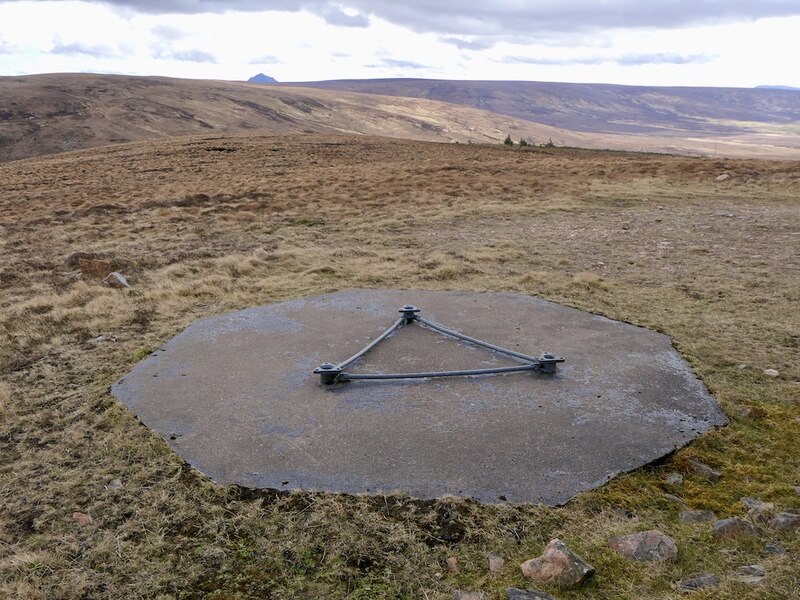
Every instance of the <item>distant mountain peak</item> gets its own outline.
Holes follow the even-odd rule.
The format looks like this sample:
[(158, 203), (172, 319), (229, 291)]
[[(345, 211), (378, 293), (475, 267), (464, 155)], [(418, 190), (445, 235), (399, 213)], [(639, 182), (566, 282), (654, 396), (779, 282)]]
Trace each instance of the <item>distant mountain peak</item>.
[(260, 73), (248, 79), (248, 82), (255, 83), (266, 84), (273, 83), (277, 83), (276, 79), (270, 76), (266, 75), (262, 73)]

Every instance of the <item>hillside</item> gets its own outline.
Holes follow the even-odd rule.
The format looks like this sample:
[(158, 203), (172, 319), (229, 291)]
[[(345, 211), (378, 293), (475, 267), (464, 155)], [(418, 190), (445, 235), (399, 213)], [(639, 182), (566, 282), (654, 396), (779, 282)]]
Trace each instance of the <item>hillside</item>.
[[(691, 158), (568, 149), (443, 144), (355, 136), (245, 134), (144, 141), (0, 164), (0, 497), (0, 598), (51, 600), (115, 598), (198, 598), (453, 599), (455, 590), (482, 591), (491, 599), (508, 598), (506, 589), (535, 587), (564, 600), (682, 600), (678, 582), (706, 572), (720, 577), (718, 585), (693, 597), (732, 600), (797, 598), (799, 533), (771, 526), (773, 515), (800, 509), (798, 461), (800, 354), (800, 266), (798, 262), (800, 175), (796, 162)], [(536, 296), (666, 333), (718, 400), (731, 421), (660, 461), (615, 478), (559, 508), (530, 504), (484, 504), (455, 496), (422, 502), (399, 493), (373, 496), (251, 489), (216, 485), (190, 467), (110, 393), (110, 385), (192, 322), (224, 312), (349, 288), (506, 291)], [(598, 571), (584, 587), (568, 591), (522, 578), (519, 564), (535, 557), (557, 536)], [(656, 529), (676, 540), (677, 562), (643, 563), (627, 560), (608, 547), (611, 537)], [(393, 410), (392, 398), (334, 393), (329, 400), (376, 414)], [(714, 536), (712, 521), (736, 516), (760, 524), (754, 535)], [(426, 400), (420, 399), (420, 425), (458, 447), (460, 440), (424, 415)], [(116, 290), (100, 282), (110, 268), (123, 274), (132, 287)], [(759, 583), (742, 581), (738, 568), (758, 564), (765, 574)], [(716, 482), (692, 466), (697, 459), (721, 473)], [(601, 375), (587, 384), (593, 402), (605, 385)], [(506, 561), (496, 574), (487, 568), (490, 551)], [(283, 386), (265, 363), (264, 386)], [(537, 469), (539, 456), (531, 455), (518, 469)], [(637, 389), (624, 394), (635, 411)], [(627, 368), (613, 355), (607, 358), (614, 368)], [(447, 570), (450, 557), (457, 559), (458, 573)], [(570, 422), (553, 424), (569, 435)], [(236, 418), (218, 427), (237, 428)], [(375, 463), (397, 458), (378, 454)]]
[(398, 98), (345, 92), (270, 86), (249, 83), (83, 74), (53, 74), (0, 79), (0, 161), (118, 143), (180, 135), (227, 133), (258, 131), (273, 133), (352, 133), (445, 142), (500, 142), (508, 133), (544, 141), (553, 136), (576, 143), (584, 140), (557, 129), (474, 109), (428, 100)]
[[(781, 105), (774, 110), (785, 119), (747, 128), (740, 123), (734, 134), (701, 129), (664, 130), (657, 135), (648, 132), (659, 122), (647, 112), (626, 112), (621, 101), (590, 117), (602, 103), (602, 97), (591, 103), (574, 95), (561, 106), (556, 96), (537, 106), (538, 98), (495, 92), (489, 94), (475, 82), (441, 85), (438, 92), (420, 90), (418, 79), (382, 84), (387, 94), (440, 95), (443, 100), (271, 84), (83, 74), (54, 74), (0, 78), (0, 162), (116, 143), (195, 134), (215, 135), (248, 132), (284, 134), (309, 133), (346, 133), (443, 142), (499, 143), (509, 134), (516, 140), (525, 139), (537, 145), (551, 140), (560, 146), (736, 157), (800, 158), (799, 124), (787, 121), (792, 113)], [(576, 131), (587, 118), (631, 123), (615, 132)], [(351, 84), (369, 91), (381, 82)], [(540, 116), (549, 123), (564, 122), (560, 127), (534, 122)], [(490, 84), (504, 90), (509, 85), (497, 82)], [(516, 111), (520, 116), (501, 114)], [(476, 95), (471, 101), (463, 95)]]
[(409, 79), (378, 79), (374, 80), (344, 80), (291, 84), (346, 91), (431, 99), (487, 110), (521, 119), (577, 131), (600, 133), (633, 134), (653, 134), (669, 136), (704, 135), (738, 135), (752, 133), (800, 133), (800, 95), (789, 90), (685, 87), (659, 87), (512, 81), (460, 81)]

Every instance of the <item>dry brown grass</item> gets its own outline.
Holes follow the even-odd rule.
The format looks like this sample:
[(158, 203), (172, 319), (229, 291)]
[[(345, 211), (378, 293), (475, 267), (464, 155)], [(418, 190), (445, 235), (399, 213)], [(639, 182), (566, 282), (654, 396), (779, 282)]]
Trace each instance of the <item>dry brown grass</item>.
[[(698, 159), (557, 149), (525, 151), (494, 146), (425, 144), (372, 138), (250, 136), (149, 142), (0, 165), (0, 378), (0, 499), (0, 596), (27, 598), (250, 597), (446, 598), (455, 587), (483, 589), (500, 599), (506, 586), (525, 587), (515, 566), (558, 535), (599, 568), (586, 590), (560, 594), (564, 598), (679, 598), (674, 581), (707, 570), (724, 577), (715, 598), (788, 598), (797, 588), (798, 535), (769, 533), (757, 540), (714, 541), (707, 526), (681, 524), (663, 492), (679, 493), (690, 507), (714, 509), (721, 518), (744, 512), (737, 499), (748, 494), (787, 508), (800, 507), (797, 450), (800, 385), (800, 264), (800, 169), (796, 163)], [(423, 503), (402, 497), (357, 497), (312, 493), (279, 494), (217, 487), (188, 467), (108, 393), (108, 386), (153, 349), (198, 318), (234, 309), (350, 287), (522, 291), (667, 332), (714, 393), (733, 422), (659, 464), (627, 474), (561, 508), (481, 505), (457, 498)], [(678, 539), (682, 560), (663, 568), (626, 563), (606, 547), (609, 536), (656, 527)], [(129, 277), (133, 289), (119, 292), (83, 276), (66, 261), (73, 252), (92, 252)], [(762, 585), (750, 588), (730, 576), (737, 566), (758, 562), (768, 567), (768, 577)], [(723, 471), (723, 480), (712, 485), (689, 472), (686, 460), (694, 455)], [(492, 550), (505, 556), (509, 566), (498, 578), (488, 575), (484, 556)], [(676, 469), (687, 477), (681, 489), (663, 484), (665, 474)], [(744, 406), (761, 407), (767, 416), (754, 421), (738, 417)], [(448, 575), (442, 560), (458, 554), (462, 572)], [(782, 544), (787, 555), (766, 554), (764, 541)], [(76, 511), (89, 513), (94, 522), (80, 527), (71, 516)], [(781, 372), (775, 380), (762, 375), (765, 367)], [(726, 183), (713, 181), (722, 171), (733, 175)]]

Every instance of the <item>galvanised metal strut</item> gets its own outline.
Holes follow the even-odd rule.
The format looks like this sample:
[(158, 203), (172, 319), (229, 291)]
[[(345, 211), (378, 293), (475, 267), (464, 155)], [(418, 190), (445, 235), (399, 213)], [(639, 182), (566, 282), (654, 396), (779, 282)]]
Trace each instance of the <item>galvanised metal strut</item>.
[[(355, 380), (382, 380), (481, 375), (526, 371), (538, 371), (548, 374), (556, 373), (556, 364), (566, 360), (547, 351), (540, 357), (534, 357), (504, 348), (457, 332), (420, 316), (421, 309), (411, 305), (406, 305), (398, 310), (402, 315), (382, 334), (357, 353), (339, 364), (325, 363), (314, 369), (314, 373), (320, 375), (320, 382), (326, 385)], [(346, 367), (360, 358), (390, 335), (400, 327), (416, 322), (439, 332), (510, 357), (524, 361), (521, 365), (515, 366), (466, 370), (396, 373), (356, 374), (343, 371)]]

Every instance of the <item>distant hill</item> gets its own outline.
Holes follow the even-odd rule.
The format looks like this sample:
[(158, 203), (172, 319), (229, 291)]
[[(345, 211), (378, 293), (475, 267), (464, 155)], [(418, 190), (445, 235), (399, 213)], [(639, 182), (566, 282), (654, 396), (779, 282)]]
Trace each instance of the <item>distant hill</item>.
[[(413, 80), (398, 83), (364, 82), (352, 86), (369, 90), (371, 85), (393, 92), (448, 97), (451, 102), (420, 98), (273, 84), (85, 74), (49, 74), (17, 77), (0, 77), (0, 162), (124, 142), (199, 134), (208, 136), (253, 132), (276, 134), (360, 134), (438, 142), (500, 143), (509, 133), (513, 140), (541, 144), (551, 140), (558, 146), (722, 156), (766, 157), (800, 159), (800, 121), (793, 119), (792, 104), (800, 95), (789, 91), (750, 91), (764, 99), (765, 108), (758, 113), (763, 121), (746, 123), (731, 118), (731, 111), (753, 116), (753, 108), (745, 103), (716, 118), (696, 116), (723, 110), (723, 103), (702, 105), (705, 92), (698, 92), (697, 111), (687, 100), (676, 117), (676, 103), (657, 108), (656, 96), (640, 92), (628, 97), (621, 88), (614, 88), (615, 103), (604, 86), (585, 86), (585, 98), (574, 89), (557, 95), (541, 95), (541, 104), (535, 104), (536, 94), (522, 94), (518, 88), (503, 82), (449, 82), (437, 86)], [(548, 121), (578, 125), (595, 120), (595, 132), (586, 126), (583, 132), (533, 121), (534, 114)], [(767, 120), (766, 105), (772, 106), (773, 121)], [(686, 126), (682, 130), (674, 123), (676, 119)], [(524, 117), (507, 115), (515, 111)], [(604, 133), (616, 129), (622, 133)]]
[(254, 132), (281, 133), (335, 133), (362, 134), (442, 142), (500, 143), (510, 132), (517, 141), (523, 137), (533, 141), (545, 141), (551, 136), (560, 143), (593, 147), (607, 147), (608, 141), (573, 135), (569, 132), (466, 107), (428, 100), (404, 99), (367, 94), (234, 82), (85, 74), (47, 74), (18, 77), (0, 77), (0, 162), (28, 157), (131, 141), (195, 134), (220, 134)]
[(790, 91), (800, 91), (800, 87), (785, 86), (779, 85), (759, 85), (761, 86), (756, 86), (756, 89), (779, 90)]
[(736, 135), (746, 133), (786, 134), (796, 135), (800, 126), (800, 95), (784, 90), (766, 89), (680, 87), (658, 87), (513, 81), (458, 81), (415, 79), (377, 79), (324, 81), (292, 84), (327, 89), (438, 100), (473, 107), (552, 126), (583, 132), (629, 134), (654, 134), (663, 136), (710, 135)]
[(266, 84), (277, 83), (276, 79), (270, 76), (266, 75), (262, 73), (260, 73), (248, 79), (248, 83), (255, 83)]

